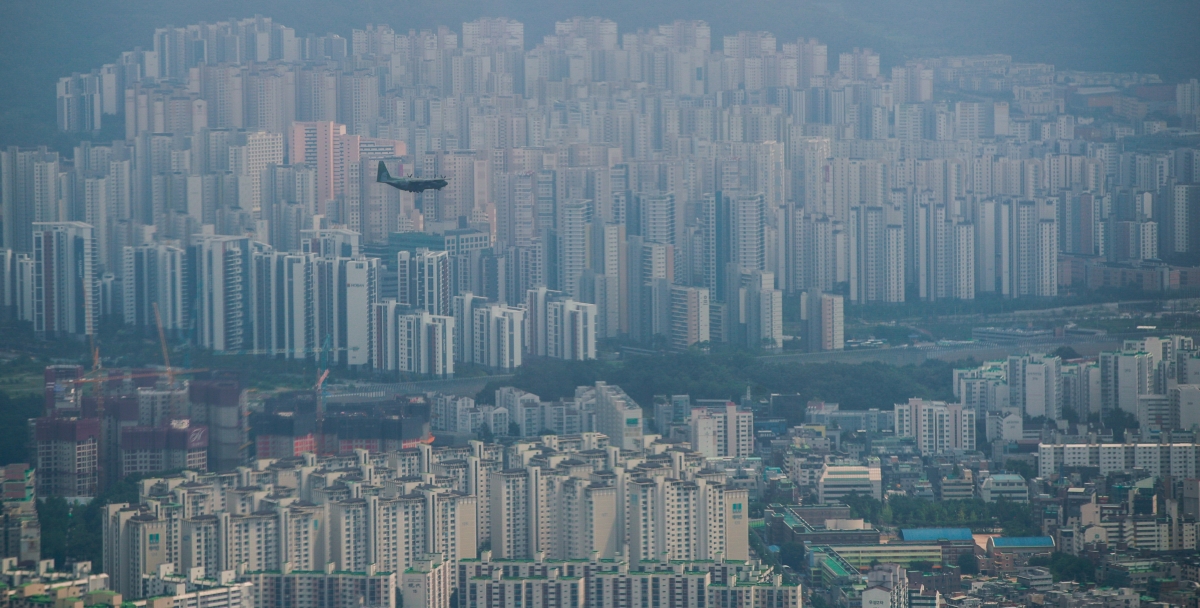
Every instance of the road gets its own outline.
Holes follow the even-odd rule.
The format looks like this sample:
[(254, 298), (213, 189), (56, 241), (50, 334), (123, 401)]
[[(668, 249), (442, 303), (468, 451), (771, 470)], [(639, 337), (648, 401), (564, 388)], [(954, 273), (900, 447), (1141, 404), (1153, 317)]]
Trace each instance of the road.
[(970, 358), (981, 361), (1005, 358), (1009, 355), (1030, 352), (1049, 352), (1063, 346), (1069, 346), (1083, 356), (1094, 356), (1103, 351), (1119, 349), (1125, 336), (1065, 336), (1067, 337), (1021, 341), (1010, 343), (984, 343), (934, 347), (910, 347), (852, 350), (815, 353), (786, 353), (759, 356), (760, 360), (772, 363), (822, 363), (837, 362), (855, 364), (869, 362), (879, 362), (895, 365), (919, 364), (928, 359), (937, 359), (945, 361), (955, 361)]
[(473, 397), (490, 382), (511, 379), (513, 375), (493, 375), (461, 378), (440, 379), (398, 383), (368, 383), (331, 387), (327, 397), (328, 402), (336, 402), (390, 399), (397, 395), (433, 392)]
[[(757, 359), (770, 363), (826, 363), (835, 362), (853, 364), (877, 362), (893, 365), (917, 365), (929, 359), (952, 362), (970, 358), (979, 361), (1003, 359), (1012, 354), (1035, 352), (1048, 352), (1067, 345), (1084, 357), (1094, 357), (1101, 352), (1120, 349), (1123, 339), (1155, 335), (1178, 334), (1200, 336), (1200, 331), (1161, 331), (1097, 336), (1080, 335), (1026, 340), (1009, 343), (979, 343), (947, 346), (884, 348), (812, 353), (802, 352), (762, 355)], [(329, 402), (390, 399), (396, 395), (433, 392), (473, 397), (490, 382), (512, 379), (513, 375), (494, 375), (463, 378), (440, 379), (399, 383), (366, 383), (331, 387), (327, 397)]]

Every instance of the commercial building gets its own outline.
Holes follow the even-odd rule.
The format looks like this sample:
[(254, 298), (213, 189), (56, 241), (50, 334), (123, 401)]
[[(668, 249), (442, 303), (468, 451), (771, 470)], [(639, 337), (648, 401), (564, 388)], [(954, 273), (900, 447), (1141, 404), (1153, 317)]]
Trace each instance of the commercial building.
[(882, 500), (881, 481), (881, 473), (879, 468), (877, 464), (866, 466), (840, 465), (826, 465), (822, 468), (817, 481), (819, 501), (823, 504), (827, 504), (838, 501), (848, 494), (854, 492), (864, 496), (870, 496), (878, 500)]
[(1029, 502), (1029, 489), (1025, 479), (1019, 475), (999, 473), (991, 475), (982, 481), (980, 487), (980, 497), (985, 502), (995, 502), (1002, 501), (1024, 503)]

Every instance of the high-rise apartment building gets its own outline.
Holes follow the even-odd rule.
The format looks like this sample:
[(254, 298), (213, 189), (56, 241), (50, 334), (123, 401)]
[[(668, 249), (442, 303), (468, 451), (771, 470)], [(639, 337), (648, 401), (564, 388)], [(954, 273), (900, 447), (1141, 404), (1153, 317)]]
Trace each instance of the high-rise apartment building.
[(61, 417), (47, 416), (32, 420), (33, 458), (31, 464), (37, 471), (37, 492), (39, 496), (55, 496), (67, 498), (93, 498), (99, 490), (99, 480), (100, 466), (99, 455), (101, 435), (99, 419), (93, 418)]
[(1020, 410), (1024, 416), (1033, 417), (1043, 416), (1049, 419), (1056, 419), (1060, 417), (1063, 405), (1063, 385), (1061, 360), (1059, 357), (1040, 354), (1027, 354), (1019, 356), (1010, 356), (1007, 361), (1007, 372), (1009, 405)]
[(345, 135), (345, 126), (329, 121), (295, 122), (291, 125), (288, 160), (292, 164), (306, 164), (316, 169), (316, 190), (318, 206), (316, 212), (323, 215), (326, 203), (335, 197), (334, 171), (335, 163), (335, 136)]
[(596, 410), (596, 430), (607, 435), (614, 444), (624, 449), (640, 449), (643, 433), (643, 413), (641, 407), (635, 402), (619, 387), (597, 382), (595, 388)]
[(844, 299), (841, 295), (808, 291), (800, 293), (802, 332), (801, 338), (803, 347), (810, 352), (841, 350), (845, 348), (844, 335)]
[(1150, 353), (1137, 350), (1110, 352), (1102, 352), (1099, 358), (1100, 380), (1100, 414), (1120, 410), (1136, 416), (1138, 409), (1138, 397), (1154, 392), (1152, 377), (1155, 365)]
[(137, 247), (125, 247), (124, 252), (123, 312), (125, 325), (152, 329), (160, 318), (164, 329), (170, 331), (181, 331), (189, 328), (192, 302), (187, 299), (187, 261), (184, 249), (167, 245), (149, 245)]
[(916, 439), (917, 447), (922, 455), (930, 455), (957, 452), (973, 451), (976, 446), (976, 431), (975, 410), (958, 404), (928, 401), (914, 398), (907, 403), (895, 405), (895, 431), (897, 437), (912, 437)]
[(33, 224), (33, 254), (35, 278), (33, 291), (34, 309), (34, 331), (41, 335), (95, 335), (100, 314), (100, 290), (94, 233), (92, 226), (79, 222), (39, 222)]
[(530, 355), (570, 360), (594, 359), (596, 355), (597, 313), (596, 305), (578, 302), (558, 292), (542, 288), (529, 290), (527, 295), (526, 344)]
[(743, 410), (731, 402), (723, 406), (715, 407), (692, 407), (689, 423), (692, 449), (709, 458), (743, 458), (751, 456), (754, 446), (754, 417), (752, 412)]
[(670, 343), (673, 350), (685, 350), (693, 345), (706, 343), (711, 340), (710, 329), (710, 308), (708, 288), (673, 285), (670, 289)]
[(242, 237), (207, 235), (195, 235), (189, 249), (187, 275), (189, 282), (187, 299), (195, 304), (193, 321), (198, 345), (215, 351), (236, 351), (252, 348), (252, 261), (255, 248), (250, 239)]
[(416, 310), (421, 310), (433, 315), (449, 315), (451, 311), (451, 301), (452, 293), (449, 255), (444, 251), (433, 251), (421, 248), (413, 252), (401, 250), (398, 254), (397, 265), (398, 271), (397, 282), (398, 294), (397, 301), (400, 305)]
[(454, 317), (431, 314), (425, 311), (408, 312), (394, 300), (389, 299), (374, 305), (372, 322), (374, 329), (372, 362), (376, 370), (386, 372), (395, 371), (435, 377), (446, 377), (454, 374)]

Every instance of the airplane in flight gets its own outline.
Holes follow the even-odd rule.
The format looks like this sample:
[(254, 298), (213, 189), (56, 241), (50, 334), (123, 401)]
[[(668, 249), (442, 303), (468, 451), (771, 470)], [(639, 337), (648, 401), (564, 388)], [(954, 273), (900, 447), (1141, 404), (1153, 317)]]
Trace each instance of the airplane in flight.
[(384, 162), (380, 161), (378, 166), (377, 177), (377, 182), (389, 185), (400, 190), (416, 193), (420, 193), (426, 190), (439, 190), (445, 187), (448, 183), (446, 179), (440, 178), (434, 178), (430, 179), (409, 177), (392, 177), (386, 167)]

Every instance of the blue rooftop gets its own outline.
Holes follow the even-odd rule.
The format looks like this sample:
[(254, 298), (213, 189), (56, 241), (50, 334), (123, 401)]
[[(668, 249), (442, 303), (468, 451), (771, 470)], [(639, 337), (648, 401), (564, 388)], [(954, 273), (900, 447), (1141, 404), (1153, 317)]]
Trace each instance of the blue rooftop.
[(1054, 543), (1053, 538), (1048, 536), (1042, 536), (1038, 537), (994, 537), (990, 539), (994, 547), (1047, 547), (1054, 548)]
[(914, 529), (901, 529), (900, 532), (903, 540), (908, 541), (925, 542), (943, 540), (950, 540), (969, 541), (973, 539), (970, 528), (916, 528)]

